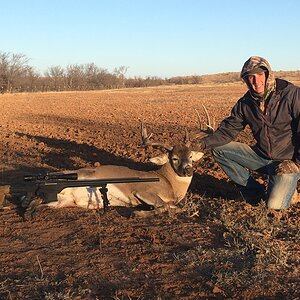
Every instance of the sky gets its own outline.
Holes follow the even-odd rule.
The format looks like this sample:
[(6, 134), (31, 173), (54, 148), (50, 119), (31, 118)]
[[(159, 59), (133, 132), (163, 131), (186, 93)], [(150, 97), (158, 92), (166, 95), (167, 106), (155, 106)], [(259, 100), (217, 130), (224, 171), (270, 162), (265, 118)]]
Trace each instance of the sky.
[(252, 55), (258, 55), (268, 59), (274, 71), (285, 70), (300, 70), (300, 0), (276, 0), (253, 1), (233, 0), (61, 0), (0, 0), (0, 26), (1, 30), (0, 52), (22, 54), (29, 58), (29, 65), (42, 74), (51, 67), (56, 66), (66, 67), (72, 64), (85, 64), (92, 63), (111, 72), (116, 68), (123, 66), (127, 68), (126, 77), (141, 77), (154, 76), (162, 78), (211, 74), (240, 71), (244, 62)]

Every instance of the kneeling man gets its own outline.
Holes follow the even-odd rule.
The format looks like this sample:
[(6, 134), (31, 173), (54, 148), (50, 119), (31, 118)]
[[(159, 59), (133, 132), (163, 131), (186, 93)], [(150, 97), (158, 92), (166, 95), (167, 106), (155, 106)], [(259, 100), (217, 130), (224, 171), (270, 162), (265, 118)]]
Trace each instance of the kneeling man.
[[(241, 77), (248, 87), (247, 93), (241, 97), (232, 109), (230, 116), (222, 121), (219, 128), (211, 135), (194, 142), (193, 148), (197, 150), (211, 149), (215, 159), (219, 165), (224, 171), (239, 187), (241, 194), (245, 200), (253, 204), (257, 203), (262, 199), (266, 199), (268, 208), (279, 209), (284, 209), (288, 208), (297, 187), (297, 182), (300, 178), (300, 87), (281, 79), (275, 78), (268, 61), (261, 57), (252, 56), (244, 63), (241, 73)], [(233, 141), (247, 124), (251, 129), (256, 142), (255, 146), (251, 146)], [(267, 191), (251, 175), (251, 170), (267, 174), (269, 179)]]

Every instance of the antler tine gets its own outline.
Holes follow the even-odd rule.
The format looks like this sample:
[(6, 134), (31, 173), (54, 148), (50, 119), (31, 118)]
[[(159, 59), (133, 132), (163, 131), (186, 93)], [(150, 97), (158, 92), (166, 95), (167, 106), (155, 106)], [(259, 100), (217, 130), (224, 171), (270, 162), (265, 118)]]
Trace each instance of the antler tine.
[(151, 142), (150, 139), (152, 137), (153, 133), (151, 133), (148, 135), (146, 127), (142, 121), (141, 122), (141, 128), (142, 144), (144, 147), (151, 146), (156, 147), (160, 147), (166, 149), (168, 151), (172, 151), (173, 147), (160, 143), (155, 142)]
[(145, 146), (150, 146), (151, 144), (150, 139), (152, 135), (152, 133), (149, 135), (148, 136), (147, 130), (143, 122), (141, 120), (141, 129), (142, 145)]
[(185, 128), (185, 135), (183, 141), (184, 144), (189, 147), (191, 142), (190, 139), (189, 134), (187, 128)]
[(198, 120), (200, 127), (200, 131), (199, 133), (194, 135), (192, 139), (194, 140), (198, 138), (205, 136), (203, 135), (208, 135), (213, 133), (214, 131), (214, 127), (211, 123), (211, 120), (208, 112), (205, 106), (205, 105), (202, 104), (203, 110), (204, 110), (207, 121), (207, 124), (204, 125), (208, 128), (206, 130), (202, 129), (202, 124), (201, 120), (200, 115), (197, 109), (195, 109), (198, 119)]
[(214, 129), (212, 125), (211, 126), (211, 122), (209, 114), (204, 104), (202, 104), (202, 106), (204, 110), (205, 114), (207, 118), (207, 123), (209, 123), (205, 125), (213, 131), (214, 131)]
[(195, 110), (197, 114), (201, 132), (208, 134), (210, 134), (214, 132), (214, 125), (211, 124), (211, 121), (210, 116), (206, 107), (202, 103), (203, 110), (204, 110), (207, 121), (207, 124), (204, 125), (208, 128), (205, 130), (201, 129), (202, 125), (201, 127), (201, 120), (200, 115), (197, 109), (195, 109)]

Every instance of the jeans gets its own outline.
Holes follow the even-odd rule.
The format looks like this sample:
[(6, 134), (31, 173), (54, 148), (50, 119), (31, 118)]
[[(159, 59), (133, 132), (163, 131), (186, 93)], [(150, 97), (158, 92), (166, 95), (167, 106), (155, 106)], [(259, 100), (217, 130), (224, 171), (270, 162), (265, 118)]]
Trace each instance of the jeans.
[(256, 172), (266, 174), (269, 176), (268, 188), (266, 192), (267, 200), (267, 207), (274, 209), (287, 209), (289, 206), (293, 195), (297, 187), (297, 183), (300, 178), (300, 173), (285, 174), (280, 176), (274, 174), (274, 170), (280, 161), (269, 160), (261, 157), (252, 150), (251, 147), (245, 144), (237, 142), (231, 142), (222, 146), (215, 147), (212, 152), (216, 161), (230, 179), (240, 186), (242, 195), (245, 195), (245, 199), (249, 196), (261, 197), (265, 192), (263, 185), (259, 184), (250, 174), (250, 170), (258, 171)]

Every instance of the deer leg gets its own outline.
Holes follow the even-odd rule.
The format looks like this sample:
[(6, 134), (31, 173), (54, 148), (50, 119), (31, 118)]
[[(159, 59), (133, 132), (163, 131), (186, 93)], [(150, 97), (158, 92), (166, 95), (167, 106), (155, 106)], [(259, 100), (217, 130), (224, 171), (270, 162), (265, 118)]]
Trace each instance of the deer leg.
[(154, 206), (154, 208), (156, 208), (164, 206), (166, 204), (158, 195), (146, 192), (134, 192), (133, 194), (140, 202), (150, 206)]
[[(173, 209), (178, 208), (172, 203), (167, 203), (162, 200), (158, 195), (150, 193), (144, 192), (136, 192), (132, 194), (141, 202), (141, 204), (140, 208), (142, 209), (144, 205), (145, 209), (137, 214), (141, 214), (150, 216), (151, 215), (164, 212)], [(153, 207), (153, 209), (148, 209), (146, 208)]]

